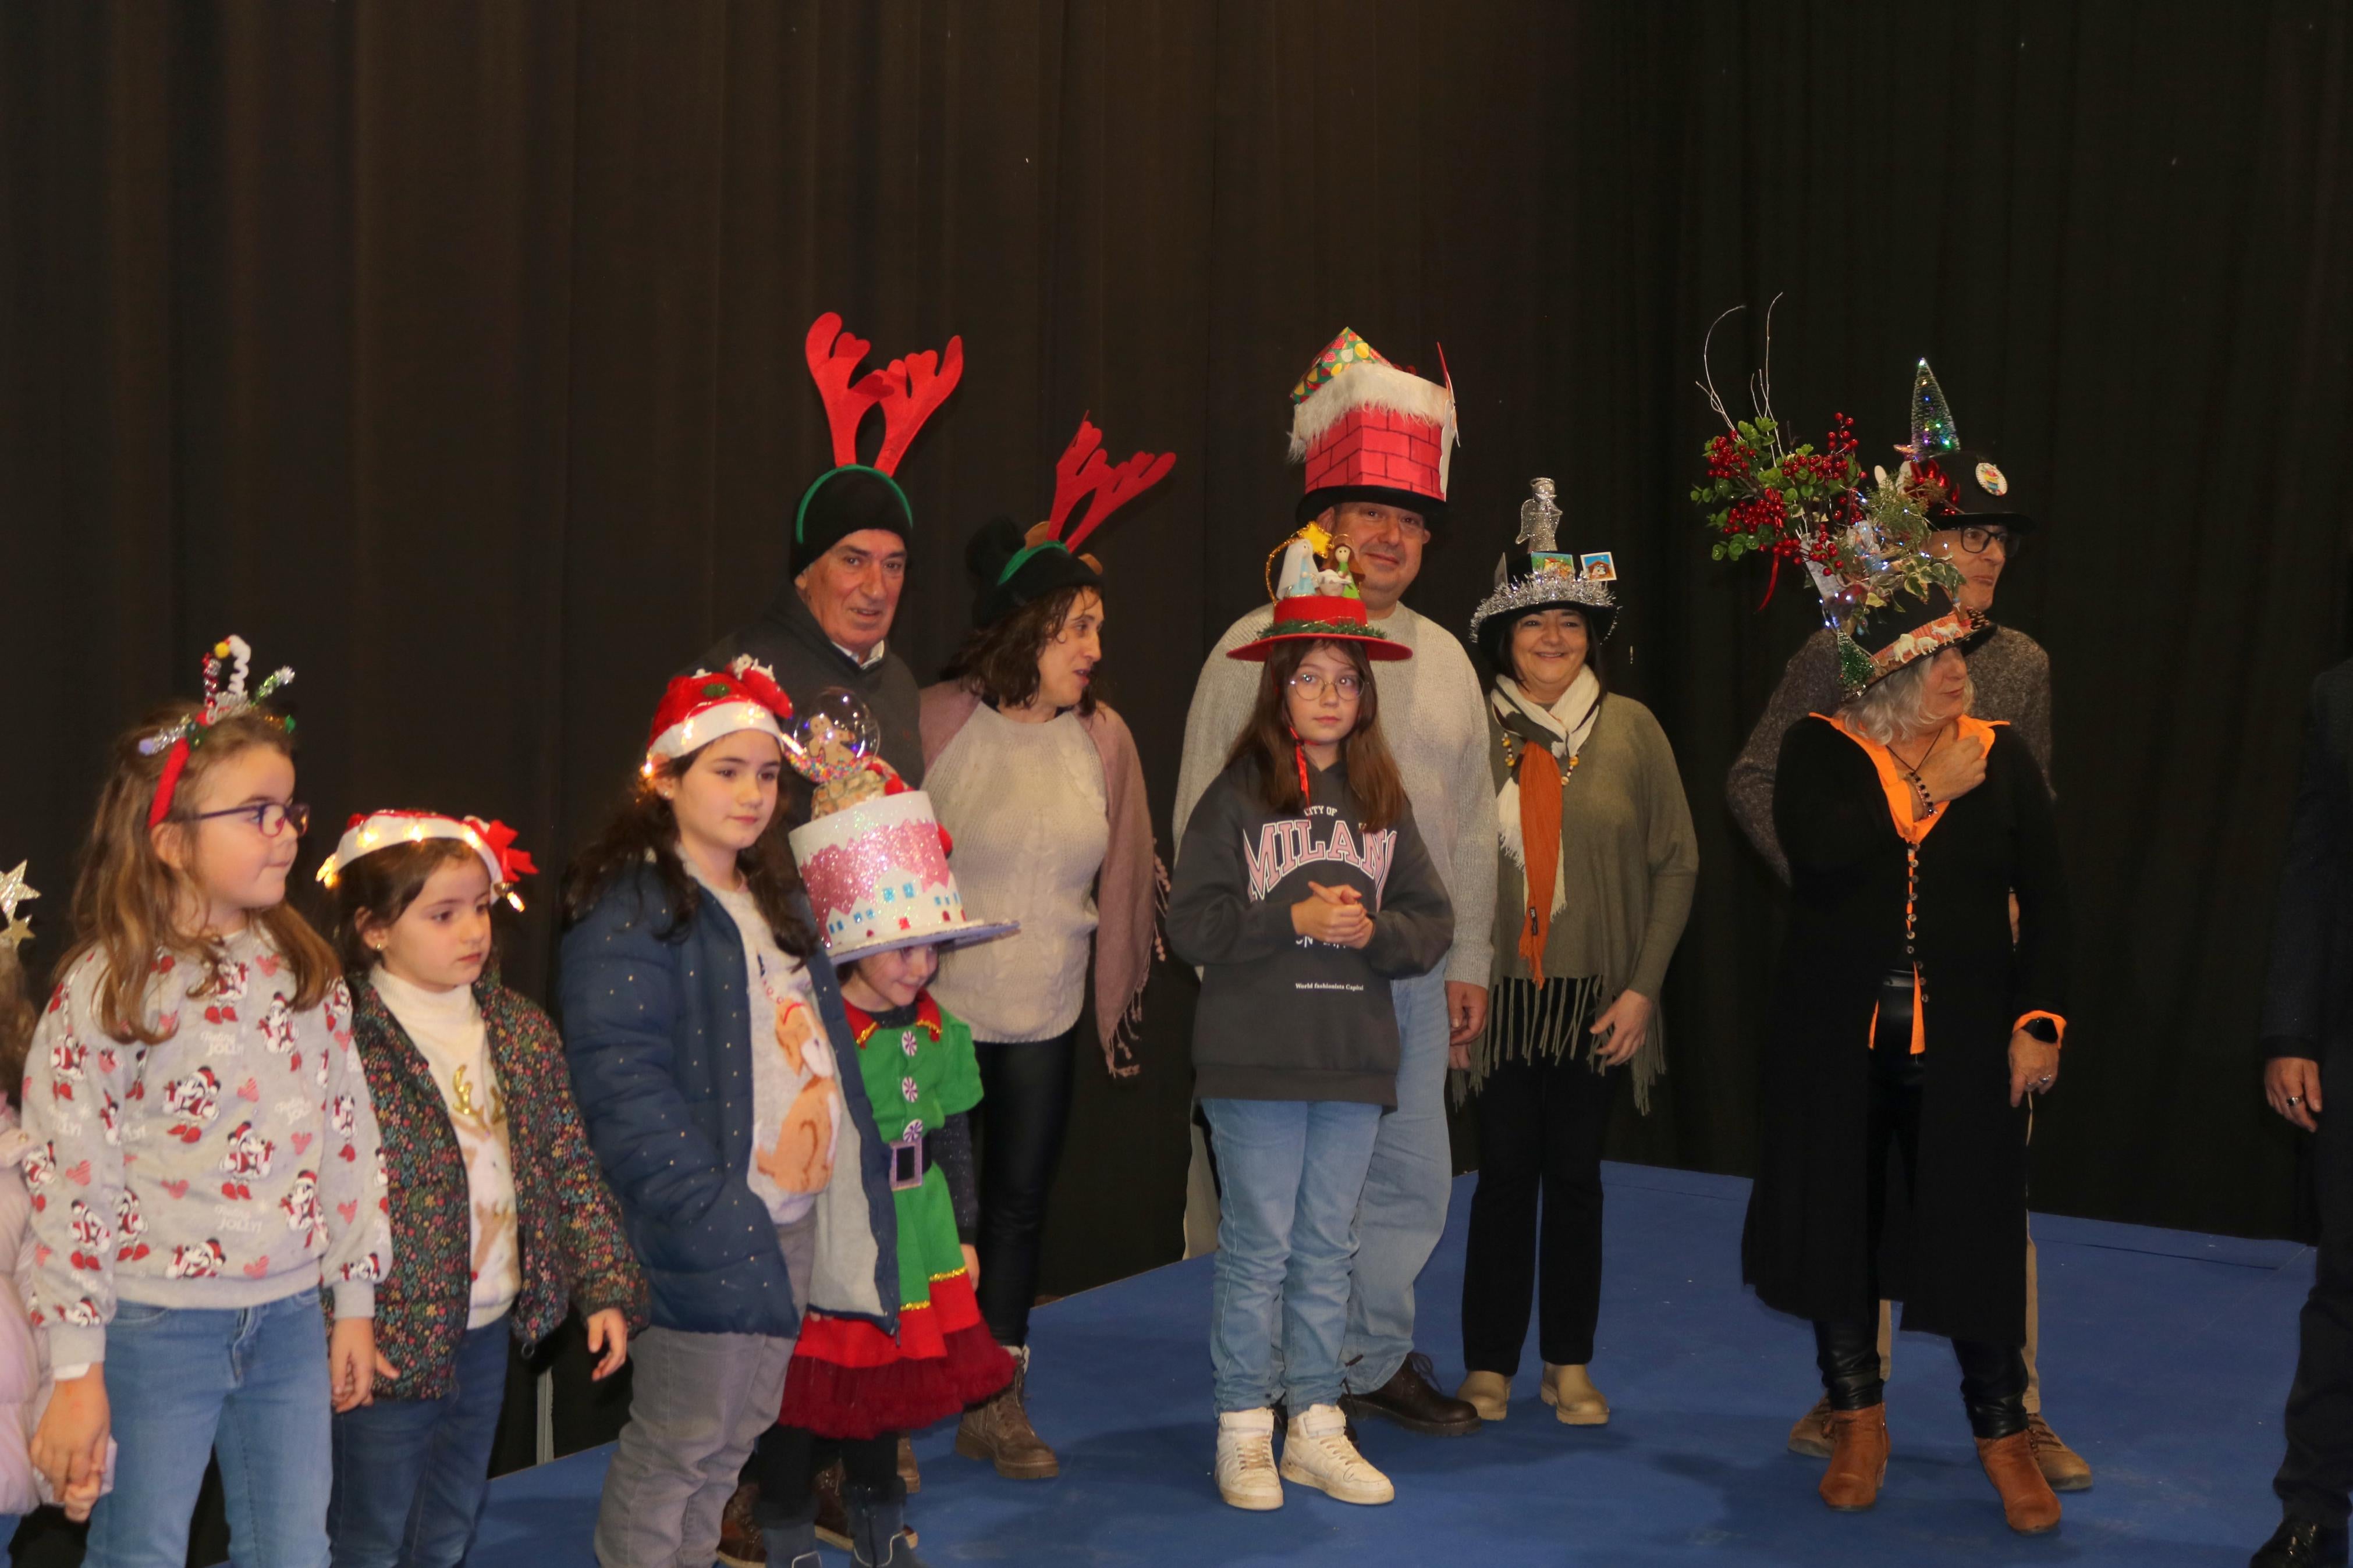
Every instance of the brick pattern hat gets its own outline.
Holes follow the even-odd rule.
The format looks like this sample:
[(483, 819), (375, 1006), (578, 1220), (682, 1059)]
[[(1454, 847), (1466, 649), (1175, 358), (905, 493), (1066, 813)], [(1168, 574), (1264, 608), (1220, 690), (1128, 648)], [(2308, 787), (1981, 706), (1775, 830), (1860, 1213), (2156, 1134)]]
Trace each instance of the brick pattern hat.
[(1352, 331), (1344, 328), (1293, 388), (1290, 460), (1305, 465), (1305, 490), (1295, 515), (1303, 523), (1344, 500), (1377, 501), (1413, 510), (1433, 525), (1445, 517), (1451, 450), (1457, 437), (1457, 415), (1450, 376), (1442, 385), (1393, 365)]

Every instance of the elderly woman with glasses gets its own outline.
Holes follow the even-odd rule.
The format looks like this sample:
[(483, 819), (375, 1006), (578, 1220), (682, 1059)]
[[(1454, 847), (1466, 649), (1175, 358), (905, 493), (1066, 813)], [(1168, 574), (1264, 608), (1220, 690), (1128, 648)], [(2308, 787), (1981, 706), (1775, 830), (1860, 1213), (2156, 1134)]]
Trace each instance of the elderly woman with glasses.
[(1774, 789), (1774, 826), (1793, 870), (1792, 902), (1764, 1056), (1760, 1153), (1743, 1243), (1743, 1273), (1767, 1305), (1812, 1321), (1833, 1448), (1819, 1491), (1832, 1510), (1861, 1510), (1874, 1503), (1890, 1451), (1876, 1326), (1883, 1300), (1904, 1302), (1904, 1327), (1948, 1337), (1960, 1364), (1962, 1398), (1982, 1464), (2013, 1530), (2031, 1534), (2058, 1524), (2060, 1507), (2037, 1462), (2026, 1407), (2026, 1152), (2031, 1098), (2056, 1087), (2063, 1025), (2067, 902), (2050, 798), (2033, 760), (2008, 728), (1973, 717), (1967, 647), (1989, 630), (1976, 613), (1936, 601), (1925, 615), (1883, 609), (1871, 633), (1841, 636), (1849, 694), (1841, 706), (1799, 720), (1783, 738)]

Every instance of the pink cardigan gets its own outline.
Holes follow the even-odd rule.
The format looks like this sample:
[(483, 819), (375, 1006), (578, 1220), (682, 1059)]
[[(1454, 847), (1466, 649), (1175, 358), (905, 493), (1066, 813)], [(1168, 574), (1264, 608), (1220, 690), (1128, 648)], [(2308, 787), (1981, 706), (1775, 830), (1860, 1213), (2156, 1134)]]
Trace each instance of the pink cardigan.
[[(1080, 718), (1103, 761), (1110, 842), (1098, 879), (1093, 996), (1101, 1042), (1108, 1070), (1114, 1077), (1129, 1077), (1140, 1069), (1133, 1050), (1141, 1027), (1143, 994), (1158, 945), (1157, 921), (1167, 879), (1155, 854), (1141, 765), (1128, 726), (1109, 706), (1098, 704), (1093, 713)], [(940, 683), (922, 690), (920, 723), (924, 765), (928, 770), (965, 726), (979, 704), (978, 697), (957, 683)]]

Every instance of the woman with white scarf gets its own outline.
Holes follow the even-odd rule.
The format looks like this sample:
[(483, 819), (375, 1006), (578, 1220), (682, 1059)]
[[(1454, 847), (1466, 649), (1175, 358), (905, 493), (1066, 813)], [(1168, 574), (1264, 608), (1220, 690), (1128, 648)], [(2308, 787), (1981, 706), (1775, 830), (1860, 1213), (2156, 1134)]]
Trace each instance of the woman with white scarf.
[(1610, 1410), (1588, 1374), (1599, 1310), (1602, 1232), (1601, 1146), (1616, 1089), (1613, 1068), (1629, 1066), (1637, 1111), (1645, 1112), (1664, 1056), (1655, 1003), (1689, 911), (1697, 869), (1696, 840), (1672, 748), (1652, 713), (1636, 700), (1609, 693), (1598, 658), (1618, 615), (1610, 584), (1581, 574), (1575, 556), (1553, 553), (1547, 526), (1535, 534), (1535, 554), (1516, 553), (1471, 621), (1472, 638), (1495, 677), (1488, 696), (1491, 755), (1501, 829), (1491, 1005), (1484, 1034), (1458, 1050), (1456, 1067), (1468, 1068), (1480, 1133), (1481, 1167), (1471, 1214), (1462, 1311), (1466, 1378), (1458, 1394), (1488, 1420), (1504, 1419), (1538, 1282), (1542, 1398), (1567, 1425), (1603, 1425)]

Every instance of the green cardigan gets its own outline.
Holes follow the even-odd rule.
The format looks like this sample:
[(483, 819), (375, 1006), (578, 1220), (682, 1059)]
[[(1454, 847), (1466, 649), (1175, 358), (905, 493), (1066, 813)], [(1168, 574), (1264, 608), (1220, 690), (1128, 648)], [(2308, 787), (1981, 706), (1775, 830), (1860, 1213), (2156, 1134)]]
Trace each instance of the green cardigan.
[[(1560, 855), (1567, 904), (1552, 915), (1542, 964), (1547, 980), (1577, 984), (1573, 1024), (1579, 1030), (1624, 989), (1656, 1000), (1690, 910), (1698, 868), (1696, 837), (1672, 747), (1653, 714), (1639, 700), (1614, 694), (1607, 697), (1562, 794)], [(1531, 979), (1518, 942), (1528, 902), (1525, 868), (1498, 841), (1493, 972), (1497, 982)], [(1500, 983), (1488, 1030), (1473, 1053), (1474, 1086), (1497, 1060), (1533, 1054), (1532, 1024), (1511, 1005)], [(1662, 1032), (1655, 1015), (1647, 1042), (1633, 1062), (1637, 1103), (1647, 1108), (1649, 1084), (1662, 1066)], [(1504, 730), (1490, 701), (1488, 710), (1491, 775), (1499, 794), (1508, 780)], [(1512, 722), (1514, 740), (1548, 744), (1551, 736), (1522, 714)], [(1556, 1026), (1544, 1031), (1557, 1044), (1564, 1035)]]

